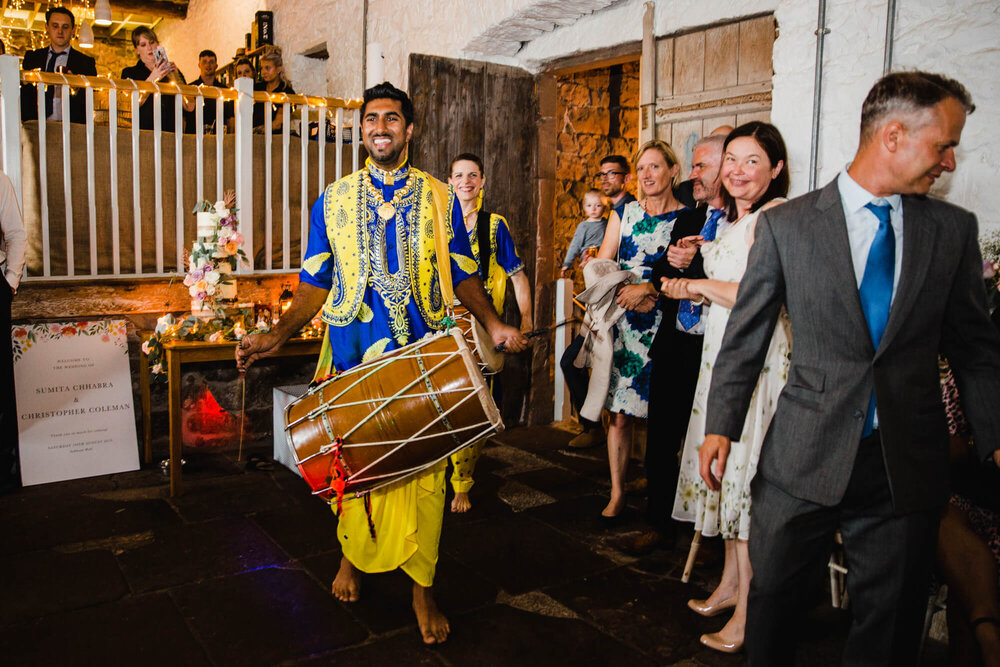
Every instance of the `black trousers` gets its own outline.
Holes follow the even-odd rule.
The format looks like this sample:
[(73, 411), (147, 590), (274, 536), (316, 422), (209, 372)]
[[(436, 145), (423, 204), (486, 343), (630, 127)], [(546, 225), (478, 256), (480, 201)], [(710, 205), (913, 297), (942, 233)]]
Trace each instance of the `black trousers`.
[[(683, 443), (690, 417), (700, 366), (703, 336), (684, 333), (673, 329), (666, 340), (667, 346), (659, 345), (651, 364), (645, 464), (648, 499), (645, 519), (650, 526), (663, 533), (674, 533), (677, 525), (670, 519), (679, 473), (678, 455)], [(665, 321), (660, 326), (673, 326), (674, 322)]]
[(758, 475), (752, 482), (752, 509), (749, 551), (753, 573), (750, 590), (745, 646), (749, 666), (778, 666), (795, 664), (796, 622), (804, 610), (803, 593), (812, 590), (828, 559), (837, 528), (842, 534), (848, 572), (846, 580), (851, 602), (852, 621), (843, 657), (843, 665), (916, 665), (940, 512), (935, 510), (898, 514), (894, 512), (878, 432), (862, 441), (845, 495), (839, 504), (829, 508), (790, 496)]
[(560, 359), (560, 364), (565, 380), (570, 392), (571, 401), (576, 411), (579, 420), (586, 430), (599, 426), (599, 422), (593, 422), (579, 416), (580, 411), (586, 399), (589, 382), (589, 373), (587, 368), (578, 368), (574, 366), (574, 362), (582, 347), (584, 340), (583, 335), (577, 335), (566, 349)]
[(13, 292), (0, 273), (0, 488), (20, 486), (20, 474), (18, 462), (18, 443), (17, 416), (14, 389), (14, 385), (11, 328), (11, 309)]

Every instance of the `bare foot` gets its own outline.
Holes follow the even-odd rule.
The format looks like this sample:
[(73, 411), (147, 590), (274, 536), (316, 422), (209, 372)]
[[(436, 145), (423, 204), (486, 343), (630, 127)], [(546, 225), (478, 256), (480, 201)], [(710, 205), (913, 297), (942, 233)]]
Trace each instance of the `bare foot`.
[(468, 493), (464, 492), (456, 492), (451, 505), (451, 511), (454, 513), (463, 513), (471, 509), (471, 504)]
[(413, 607), (423, 639), (425, 644), (439, 644), (445, 641), (450, 631), (450, 627), (446, 618), (438, 609), (432, 594), (432, 587), (425, 588), (414, 582), (413, 587)]
[(360, 584), (361, 586), (360, 574), (356, 568), (350, 563), (346, 557), (342, 557), (339, 570), (332, 585), (332, 592), (338, 600), (346, 602), (356, 602), (360, 596)]

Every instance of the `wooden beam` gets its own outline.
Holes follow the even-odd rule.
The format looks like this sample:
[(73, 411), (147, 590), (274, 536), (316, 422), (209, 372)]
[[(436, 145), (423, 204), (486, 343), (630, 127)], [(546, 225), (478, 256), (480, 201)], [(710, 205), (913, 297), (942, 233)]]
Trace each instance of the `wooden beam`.
[(141, 14), (157, 16), (164, 18), (187, 18), (188, 2), (172, 2), (168, 0), (154, 0), (145, 2), (137, 0), (113, 0), (113, 9), (126, 13)]
[(644, 7), (643, 26), (642, 53), (640, 62), (639, 141), (640, 145), (654, 138), (655, 130), (655, 122), (654, 113), (655, 109), (656, 61), (656, 45), (654, 33), (654, 17), (655, 5), (651, 2), (647, 2)]
[(117, 33), (121, 31), (127, 23), (131, 21), (133, 14), (126, 14), (121, 22), (114, 29), (109, 32), (109, 37), (114, 37)]
[(28, 14), (25, 20), (25, 29), (31, 30), (36, 19), (36, 17), (40, 9), (41, 5), (40, 3), (34, 3), (33, 8)]
[[(19, 298), (12, 304), (12, 320), (22, 323), (53, 318), (71, 319), (125, 315), (134, 319), (143, 314), (152, 315), (152, 319), (167, 312), (188, 311), (191, 301), (188, 289), (181, 281), (173, 278), (133, 278), (120, 280), (41, 282), (24, 282), (19, 288)], [(297, 272), (240, 276), (238, 280), (240, 302), (273, 303), (285, 283), (296, 283)], [(21, 289), (25, 290), (25, 298), (20, 298)]]
[(544, 65), (542, 73), (562, 76), (588, 70), (608, 67), (638, 60), (642, 51), (642, 45), (641, 40), (607, 48), (590, 51), (586, 53), (553, 60)]

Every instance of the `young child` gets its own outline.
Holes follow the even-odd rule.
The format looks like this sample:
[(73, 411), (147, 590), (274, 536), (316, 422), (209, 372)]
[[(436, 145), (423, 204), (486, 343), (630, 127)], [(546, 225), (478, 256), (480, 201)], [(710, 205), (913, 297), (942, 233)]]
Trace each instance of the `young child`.
[(577, 256), (582, 254), (581, 267), (592, 257), (601, 244), (606, 230), (607, 221), (603, 216), (606, 209), (601, 193), (595, 189), (591, 189), (584, 194), (582, 205), (583, 212), (586, 218), (577, 225), (574, 236), (569, 247), (560, 272), (560, 277), (567, 277)]

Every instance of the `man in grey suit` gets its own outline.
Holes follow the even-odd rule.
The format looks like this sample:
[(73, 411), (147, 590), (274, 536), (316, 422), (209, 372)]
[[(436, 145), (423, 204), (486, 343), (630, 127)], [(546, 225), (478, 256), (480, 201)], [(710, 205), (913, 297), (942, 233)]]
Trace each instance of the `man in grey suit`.
[(843, 535), (853, 618), (843, 659), (849, 665), (915, 664), (939, 515), (948, 493), (948, 440), (936, 361), (939, 351), (949, 358), (981, 459), (1000, 463), (1000, 338), (988, 319), (975, 215), (926, 195), (936, 178), (955, 168), (955, 153), (967, 115), (975, 108), (961, 83), (932, 73), (909, 72), (889, 74), (874, 85), (862, 107), (860, 146), (852, 163), (830, 185), (763, 213), (715, 368), (708, 403), (706, 439), (700, 454), (701, 473), (711, 487), (718, 488), (731, 441), (740, 437), (745, 415), (781, 307), (787, 307), (794, 339), (789, 375), (764, 444), (752, 490), (753, 508), (749, 549), (753, 570), (745, 645), (750, 665), (784, 665), (794, 661), (795, 620), (826, 560), (837, 528)]

